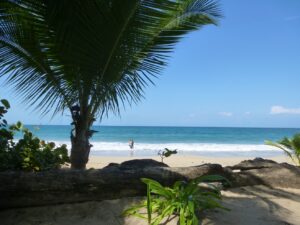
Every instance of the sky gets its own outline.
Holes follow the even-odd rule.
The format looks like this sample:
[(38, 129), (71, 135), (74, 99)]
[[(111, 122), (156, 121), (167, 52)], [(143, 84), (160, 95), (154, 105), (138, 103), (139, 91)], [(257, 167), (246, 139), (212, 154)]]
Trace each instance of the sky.
[[(169, 65), (164, 69), (158, 79), (154, 80), (155, 86), (150, 85), (145, 91), (145, 98), (136, 105), (128, 106), (121, 110), (121, 117), (109, 114), (108, 118), (96, 121), (96, 125), (147, 126), (198, 126), (233, 127), (300, 127), (300, 4), (300, 0), (220, 0), (221, 8), (224, 16), (218, 26), (207, 26), (188, 35), (177, 45), (169, 61)], [(0, 97), (9, 99), (12, 107), (6, 118), (11, 123), (21, 120), (24, 124), (70, 124), (70, 118), (67, 113), (63, 115), (58, 115), (53, 118), (49, 115), (41, 117), (40, 113), (25, 105), (21, 101), (10, 88), (2, 84), (0, 90)]]

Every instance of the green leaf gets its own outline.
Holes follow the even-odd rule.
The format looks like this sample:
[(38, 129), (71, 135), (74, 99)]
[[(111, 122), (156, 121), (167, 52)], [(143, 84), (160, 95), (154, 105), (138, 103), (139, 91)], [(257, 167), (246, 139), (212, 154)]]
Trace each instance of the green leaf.
[(185, 213), (184, 208), (180, 208), (179, 215), (179, 221), (180, 225), (185, 225), (186, 224), (185, 221), (185, 214), (184, 216)]
[[(295, 149), (293, 149), (292, 144), (290, 140), (286, 138), (285, 138), (279, 142), (275, 143), (277, 142), (268, 141), (270, 140), (265, 141), (265, 144), (271, 146), (278, 148), (284, 151), (285, 154), (290, 157), (295, 164), (297, 164), (297, 163), (294, 158), (293, 153), (294, 150), (295, 152)], [(298, 165), (300, 166), (300, 160)]]
[(16, 124), (16, 128), (20, 130), (23, 126), (21, 122), (19, 120)]
[(150, 189), (150, 192), (153, 193), (158, 194), (164, 196), (168, 198), (172, 197), (172, 193), (166, 188), (165, 188), (158, 182), (154, 180), (147, 178), (141, 178), (142, 182), (143, 182), (148, 185), (149, 185)]
[[(220, 204), (221, 192), (211, 184), (212, 190), (206, 188), (204, 189), (197, 184), (200, 182), (222, 181), (227, 180), (223, 177), (218, 175), (211, 175), (200, 177), (187, 183), (182, 181), (178, 181), (174, 183), (173, 188), (168, 187), (164, 187), (156, 181), (148, 178), (144, 178), (140, 179), (147, 185), (147, 203), (143, 206), (147, 208), (148, 218), (148, 223), (152, 225), (159, 225), (166, 218), (173, 215), (179, 215), (179, 225), (198, 225), (198, 219), (196, 215), (196, 211), (216, 208), (228, 210)], [(138, 214), (135, 208), (130, 208), (130, 212), (134, 215)]]
[(7, 108), (5, 109), (9, 109), (10, 107), (10, 106), (9, 102), (5, 99), (2, 99), (0, 100), (2, 104)]
[(134, 206), (131, 207), (127, 209), (122, 212), (122, 216), (128, 216), (130, 215), (135, 216), (146, 219), (149, 217), (142, 216), (139, 212), (140, 209), (141, 211), (141, 209), (146, 207), (147, 206), (147, 202), (146, 201), (138, 205)]
[(29, 162), (31, 160), (29, 159), (31, 158), (27, 157), (22, 160), (25, 162)]
[(151, 224), (152, 218), (152, 206), (151, 191), (150, 186), (151, 185), (147, 184), (147, 210), (148, 220), (148, 224)]

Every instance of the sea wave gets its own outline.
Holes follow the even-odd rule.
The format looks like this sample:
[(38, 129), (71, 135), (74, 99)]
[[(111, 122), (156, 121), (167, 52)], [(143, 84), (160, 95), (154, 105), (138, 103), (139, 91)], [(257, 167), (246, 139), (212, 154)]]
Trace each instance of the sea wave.
[[(135, 143), (134, 147), (134, 151), (154, 151), (156, 152), (165, 148), (174, 149), (185, 152), (185, 151), (190, 152), (222, 152), (238, 152), (261, 151), (281, 151), (276, 148), (262, 144), (234, 144), (200, 143)], [(91, 142), (93, 151), (129, 151), (130, 149), (127, 142)], [(65, 142), (53, 141), (58, 145), (67, 144), (69, 150), (71, 146), (70, 142)]]

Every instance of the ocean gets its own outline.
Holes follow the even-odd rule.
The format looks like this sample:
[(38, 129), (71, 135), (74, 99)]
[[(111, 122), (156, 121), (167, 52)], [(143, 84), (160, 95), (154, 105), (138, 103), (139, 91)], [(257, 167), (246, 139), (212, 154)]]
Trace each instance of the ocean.
[[(282, 151), (264, 144), (265, 139), (274, 141), (279, 140), (285, 136), (290, 137), (296, 133), (300, 133), (300, 128), (238, 128), (216, 127), (180, 127), (136, 126), (94, 126), (93, 129), (98, 131), (91, 140), (92, 148), (91, 155), (110, 156), (128, 156), (130, 149), (128, 143), (129, 139), (134, 139), (134, 154), (137, 156), (152, 156), (157, 155), (158, 151), (166, 148), (178, 150), (178, 154), (184, 154), (222, 157), (240, 156), (259, 157), (275, 156), (282, 155)], [(33, 133), (43, 140), (55, 142), (57, 144), (67, 144), (70, 150), (70, 134), (71, 126), (63, 125), (42, 125), (38, 126), (30, 125), (25, 126), (30, 129)], [(16, 138), (20, 138), (19, 134)]]

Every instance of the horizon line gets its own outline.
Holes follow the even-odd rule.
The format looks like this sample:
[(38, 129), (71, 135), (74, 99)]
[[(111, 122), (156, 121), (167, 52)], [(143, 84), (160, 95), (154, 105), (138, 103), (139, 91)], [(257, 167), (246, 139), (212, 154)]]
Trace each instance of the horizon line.
[[(93, 125), (95, 128), (95, 126), (110, 127), (161, 127), (188, 128), (250, 128), (269, 129), (300, 129), (300, 127), (275, 127), (277, 126), (272, 127), (248, 126), (199, 126), (173, 125), (109, 125), (105, 124), (107, 125)], [(67, 124), (24, 124), (24, 126), (65, 126), (71, 126), (73, 125)]]

